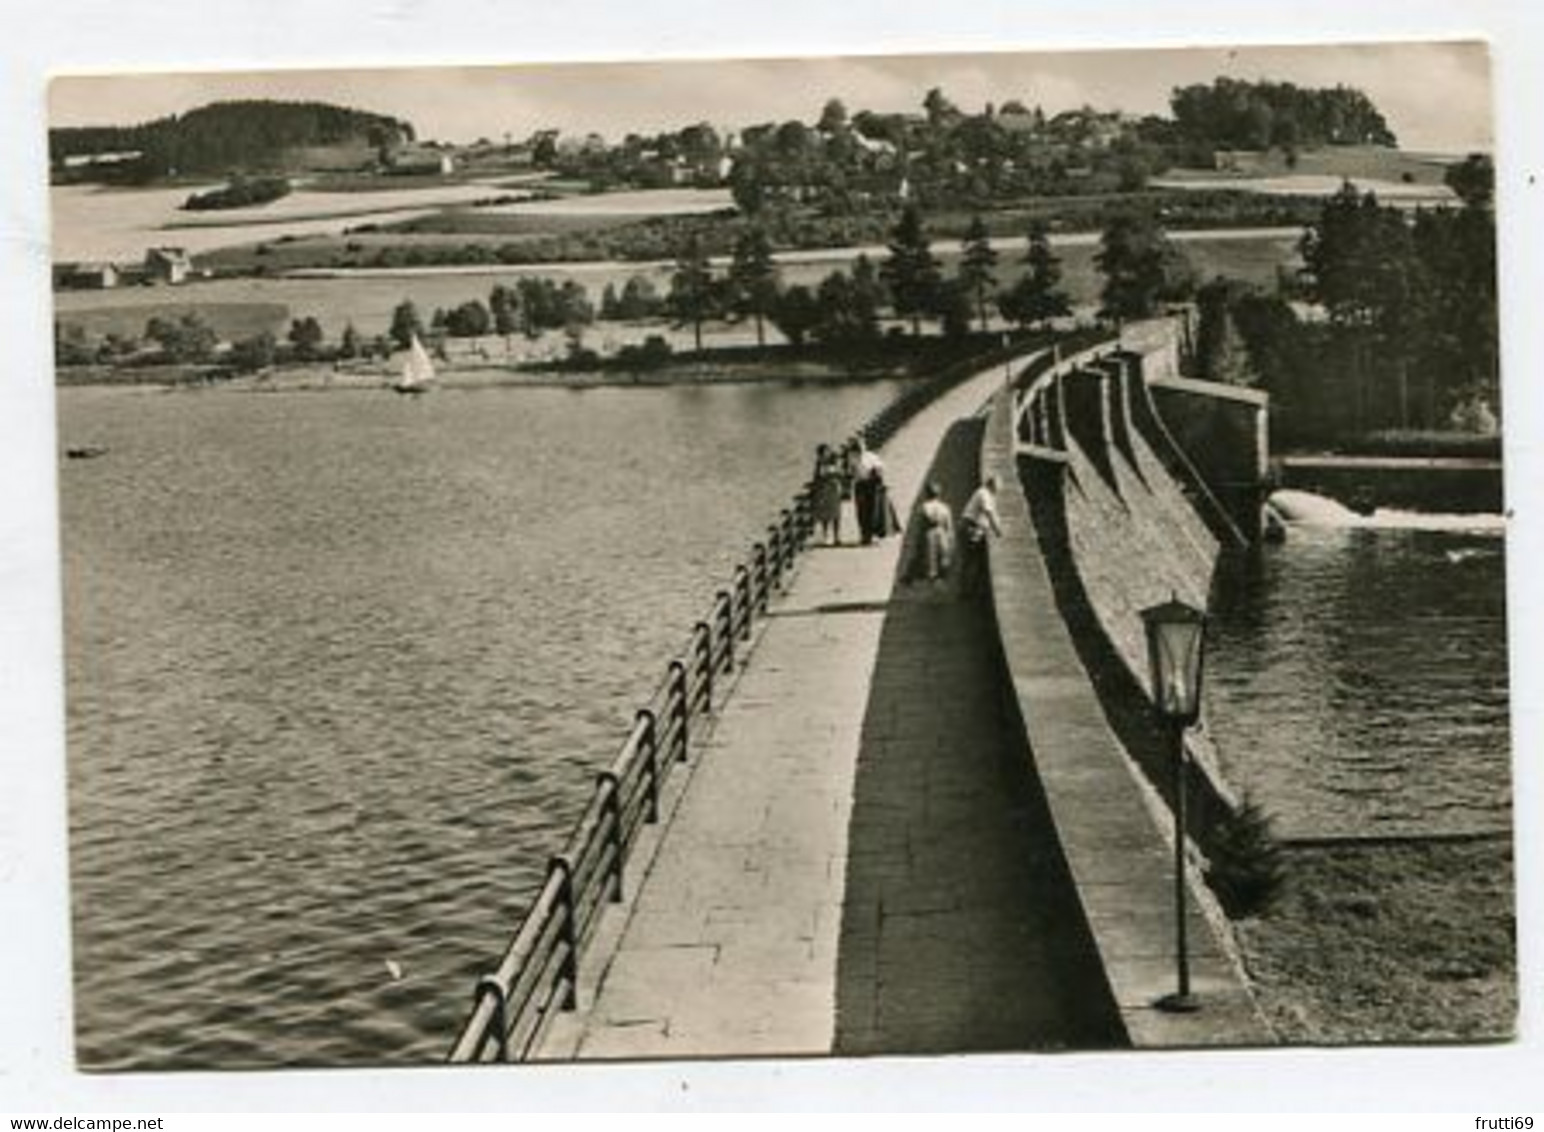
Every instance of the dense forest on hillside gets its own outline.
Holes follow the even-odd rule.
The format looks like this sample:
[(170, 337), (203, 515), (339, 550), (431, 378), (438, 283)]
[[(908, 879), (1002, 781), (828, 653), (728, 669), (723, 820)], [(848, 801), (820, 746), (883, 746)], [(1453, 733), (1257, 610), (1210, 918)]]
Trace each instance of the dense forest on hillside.
[(281, 169), (288, 149), (304, 146), (323, 146), (361, 139), (378, 146), (414, 138), (412, 125), (398, 119), (317, 102), (221, 101), (188, 112), (133, 126), (60, 128), (49, 131), (50, 161), (56, 168), (72, 155), (139, 151), (139, 159), (114, 168), (116, 178), (142, 182), (170, 175), (205, 174), (225, 175), (234, 170), (260, 171)]

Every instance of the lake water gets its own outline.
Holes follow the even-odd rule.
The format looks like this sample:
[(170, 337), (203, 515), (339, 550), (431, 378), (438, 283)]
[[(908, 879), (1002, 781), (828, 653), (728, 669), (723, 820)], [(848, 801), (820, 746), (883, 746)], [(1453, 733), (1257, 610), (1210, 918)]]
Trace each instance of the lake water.
[(59, 394), (60, 446), (106, 445), (106, 456), (61, 465), (78, 1060), (89, 1068), (405, 1063), (441, 1060), (465, 1015), (475, 977), (496, 962), (524, 904), (642, 702), (716, 589), (805, 478), (814, 443), (844, 435), (899, 389), (887, 382), (842, 386), (776, 385), (587, 390), (486, 388), (402, 399), (377, 390), (286, 394), (70, 389)]
[(1263, 804), (1284, 836), (1329, 837), (1495, 832), (1510, 828), (1510, 760), (1504, 540), (1502, 533), (1372, 526), (1346, 528), (1293, 526), (1287, 539), (1226, 571), (1207, 663), (1208, 720), (1229, 777)]
[[(475, 977), (493, 964), (602, 767), (708, 599), (806, 475), (813, 443), (848, 431), (898, 390), (889, 383), (650, 389), (445, 389), (417, 401), (374, 390), (276, 393), (66, 389), (58, 396), (62, 446), (106, 445), (102, 458), (61, 463), (78, 1058), (91, 1069), (438, 1062), (464, 1018)], [(1266, 804), (1288, 837), (1505, 829), (1509, 816), (1503, 539), (1456, 531), (1300, 528), (1229, 575), (1208, 660), (1210, 722), (1230, 775)]]

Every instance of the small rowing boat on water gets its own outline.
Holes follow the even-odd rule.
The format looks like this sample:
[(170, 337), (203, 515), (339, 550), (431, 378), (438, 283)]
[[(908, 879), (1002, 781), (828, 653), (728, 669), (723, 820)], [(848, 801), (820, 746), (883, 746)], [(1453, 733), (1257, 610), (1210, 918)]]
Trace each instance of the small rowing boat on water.
[(394, 391), (405, 394), (421, 394), (427, 392), (431, 387), (436, 375), (432, 360), (415, 333), (411, 340), (400, 378), (391, 386)]

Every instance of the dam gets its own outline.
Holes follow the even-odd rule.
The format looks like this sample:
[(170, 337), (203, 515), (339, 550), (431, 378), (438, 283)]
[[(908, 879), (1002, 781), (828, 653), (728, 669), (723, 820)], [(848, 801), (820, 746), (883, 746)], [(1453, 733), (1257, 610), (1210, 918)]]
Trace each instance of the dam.
[[(1204, 606), (1218, 555), (1255, 538), (1266, 479), (1266, 400), (1252, 391), (1211, 387), (1180, 376), (1178, 328), (1164, 323), (1000, 351), (915, 389), (859, 430), (884, 459), (886, 485), (904, 513), (932, 481), (956, 509), (987, 474), (999, 477), (1002, 536), (990, 545), (987, 585), (972, 593), (914, 578), (915, 528), (871, 546), (815, 546), (807, 491), (795, 500), (721, 591), (645, 707), (502, 957), (476, 985), (473, 1011), (450, 1053), (452, 1062), (947, 1052), (1262, 1045), (1275, 1040), (1244, 979), (1222, 912), (1202, 881), (1208, 836), (1237, 806), (1203, 739), (1195, 739), (1184, 874), (1177, 878), (1161, 731), (1147, 691), (1139, 609), (1177, 594)], [(1174, 984), (1176, 880), (1185, 886), (1190, 975), (1205, 1009), (1181, 1015), (1157, 1006)], [(1213, 441), (1187, 453), (1176, 436), (1201, 428)]]

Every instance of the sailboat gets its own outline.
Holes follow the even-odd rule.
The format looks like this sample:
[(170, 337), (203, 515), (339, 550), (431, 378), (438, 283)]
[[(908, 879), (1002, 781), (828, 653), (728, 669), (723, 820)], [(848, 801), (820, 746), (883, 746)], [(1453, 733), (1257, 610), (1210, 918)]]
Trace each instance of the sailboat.
[(391, 387), (397, 392), (407, 394), (421, 394), (428, 391), (436, 376), (432, 360), (415, 333), (411, 339), (407, 357), (404, 362), (401, 375)]

